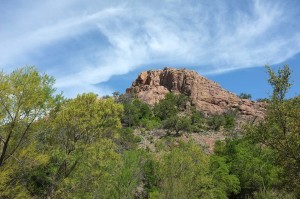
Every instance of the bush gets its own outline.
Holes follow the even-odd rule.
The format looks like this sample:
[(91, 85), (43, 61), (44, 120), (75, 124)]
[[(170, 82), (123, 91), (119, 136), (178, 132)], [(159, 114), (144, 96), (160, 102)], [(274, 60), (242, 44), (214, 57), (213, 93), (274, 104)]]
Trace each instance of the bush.
[(159, 117), (162, 120), (164, 120), (173, 116), (177, 114), (179, 111), (180, 110), (184, 109), (186, 104), (188, 100), (188, 97), (184, 95), (180, 94), (178, 95), (171, 93), (167, 93), (165, 97), (165, 99), (159, 101), (154, 107), (153, 111), (155, 116)]
[(159, 118), (158, 118), (152, 117), (154, 118), (144, 118), (140, 120), (140, 126), (146, 128), (148, 130), (150, 130), (158, 128), (161, 126), (161, 122)]
[(186, 117), (180, 117), (177, 123), (176, 122), (176, 127), (175, 127), (177, 132), (179, 133), (179, 131), (183, 131), (190, 132), (191, 130), (191, 121), (189, 117), (185, 116)]
[(267, 98), (260, 98), (255, 101), (259, 102), (269, 102), (271, 101)]
[(228, 110), (225, 114), (224, 116), (225, 124), (224, 126), (226, 130), (230, 130), (234, 129), (236, 117), (237, 117), (237, 112), (232, 110)]
[(192, 142), (188, 143), (180, 143), (176, 147), (171, 149), (168, 153), (164, 153), (157, 158), (153, 165), (152, 170), (153, 174), (151, 175), (157, 177), (152, 180), (152, 192), (149, 194), (154, 198), (226, 198), (229, 193), (238, 191), (238, 179), (234, 176), (229, 174), (228, 168), (224, 161), (218, 159), (210, 160), (210, 157), (204, 153), (198, 145)]
[(207, 124), (208, 124), (210, 129), (213, 130), (217, 131), (221, 129), (219, 128), (225, 124), (225, 120), (223, 115), (212, 115), (214, 116), (210, 116), (208, 119)]
[(242, 99), (247, 99), (251, 100), (252, 97), (251, 94), (241, 93), (237, 96)]
[(139, 126), (141, 125), (141, 120), (143, 120), (148, 119), (148, 120), (153, 118), (153, 115), (151, 109), (148, 104), (142, 102), (138, 99), (134, 99), (133, 101), (124, 103), (124, 112), (122, 118), (122, 123), (128, 127)]
[(163, 128), (166, 129), (175, 131), (177, 136), (180, 135), (180, 131), (185, 131), (190, 132), (191, 130), (191, 120), (190, 118), (185, 116), (186, 117), (180, 117), (176, 115), (175, 115), (163, 121)]
[(201, 131), (204, 127), (203, 126), (204, 122), (204, 118), (203, 114), (199, 111), (195, 110), (194, 109), (191, 117), (191, 126), (192, 124), (191, 129), (192, 131), (197, 132)]
[(119, 148), (121, 151), (126, 150), (135, 149), (137, 148), (137, 144), (140, 142), (140, 138), (134, 135), (133, 133), (133, 129), (131, 128), (122, 128), (121, 130), (120, 128), (119, 136), (115, 138), (114, 137), (114, 141), (119, 147)]
[(281, 192), (283, 193), (273, 190), (261, 190), (259, 191), (254, 193), (253, 197), (249, 197), (249, 199), (251, 198), (256, 199), (272, 199), (276, 198), (285, 199), (296, 199), (296, 197), (291, 193), (287, 193)]

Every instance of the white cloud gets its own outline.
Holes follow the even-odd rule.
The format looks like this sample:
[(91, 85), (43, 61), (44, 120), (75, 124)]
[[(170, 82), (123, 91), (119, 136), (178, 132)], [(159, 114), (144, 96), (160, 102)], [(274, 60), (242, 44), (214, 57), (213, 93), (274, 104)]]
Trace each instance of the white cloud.
[[(248, 1), (242, 5), (231, 4), (217, 1), (216, 2), (204, 1), (192, 4), (185, 1), (174, 1), (170, 2), (152, 1), (147, 3), (138, 1), (129, 1), (123, 4), (119, 1), (105, 2), (92, 1), (85, 3), (78, 1), (50, 1), (46, 4), (27, 3), (34, 7), (34, 14), (28, 14), (22, 10), (8, 22), (4, 23), (4, 29), (0, 30), (0, 43), (7, 48), (0, 49), (0, 66), (15, 65), (15, 59), (36, 62), (30, 57), (32, 53), (43, 49), (49, 45), (58, 45), (71, 38), (77, 38), (79, 41), (82, 36), (97, 28), (99, 32), (99, 38), (103, 37), (108, 41), (97, 51), (88, 50), (79, 57), (73, 57), (66, 54), (61, 65), (57, 64), (55, 71), (61, 70), (65, 72), (52, 74), (57, 78), (57, 88), (67, 91), (69, 97), (78, 92), (96, 91), (104, 94), (111, 91), (107, 88), (101, 89), (94, 85), (109, 80), (111, 76), (125, 74), (143, 65), (163, 64), (168, 65), (173, 64), (197, 67), (198, 71), (208, 74), (215, 73), (221, 73), (238, 69), (280, 63), (300, 52), (300, 44), (299, 25), (289, 26), (291, 22), (297, 20), (293, 15), (293, 7), (289, 7), (282, 1), (260, 1)], [(62, 65), (69, 60), (73, 60), (71, 65)], [(88, 59), (93, 56), (92, 62)], [(76, 69), (74, 73), (71, 67)]]

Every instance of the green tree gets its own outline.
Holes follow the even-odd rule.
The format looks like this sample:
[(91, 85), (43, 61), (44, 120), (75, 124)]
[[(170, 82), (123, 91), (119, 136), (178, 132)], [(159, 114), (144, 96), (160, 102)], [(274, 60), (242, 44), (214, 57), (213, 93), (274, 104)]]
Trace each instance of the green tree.
[(226, 158), (215, 155), (211, 155), (210, 158), (210, 174), (216, 187), (218, 187), (218, 189), (214, 189), (215, 193), (215, 195), (219, 198), (226, 198), (231, 195), (238, 194), (240, 190), (240, 182), (236, 175), (233, 175), (231, 171), (230, 170), (229, 166), (226, 161)]
[(255, 101), (260, 102), (269, 102), (269, 99), (267, 98), (259, 98)]
[(265, 121), (249, 132), (250, 136), (254, 139), (273, 149), (279, 157), (278, 162), (285, 170), (283, 179), (286, 182), (284, 187), (295, 191), (300, 197), (300, 155), (299, 151), (300, 145), (300, 138), (299, 134), (300, 130), (300, 95), (290, 99), (286, 99), (286, 94), (291, 86), (290, 79), (290, 75), (291, 73), (289, 68), (286, 64), (282, 69), (278, 69), (277, 73), (267, 66), (267, 70), (269, 74), (269, 82), (273, 89), (272, 95), (267, 106), (267, 111)]
[(172, 150), (170, 153), (166, 153), (161, 159), (158, 164), (158, 168), (156, 170), (160, 182), (159, 189), (159, 198), (208, 198), (214, 196), (211, 189), (213, 186), (213, 182), (209, 175), (209, 161), (208, 157), (204, 154), (198, 146), (193, 144), (181, 144), (181, 146)]
[(40, 73), (33, 67), (25, 67), (15, 70), (9, 74), (2, 72), (0, 74), (0, 155), (0, 189), (1, 197), (16, 198), (26, 198), (30, 197), (30, 188), (25, 186), (28, 182), (29, 172), (38, 167), (46, 164), (49, 159), (47, 155), (43, 154), (39, 151), (37, 140), (37, 132), (35, 127), (40, 119), (48, 117), (48, 113), (53, 109), (55, 100), (53, 87), (54, 79), (46, 75)]
[[(1, 198), (31, 198), (32, 193), (43, 192), (44, 184), (45, 181), (40, 181), (42, 175), (44, 175), (44, 172), (40, 172), (40, 168), (44, 168), (48, 163), (49, 159), (48, 155), (44, 154), (39, 150), (37, 140), (31, 140), (22, 146), (23, 147), (15, 152), (15, 158), (8, 160), (0, 169), (0, 194)], [(34, 186), (39, 183), (39, 186)]]
[(129, 128), (124, 127), (120, 129), (117, 135), (112, 138), (115, 143), (117, 144), (120, 151), (131, 150), (133, 150), (137, 148), (138, 144), (141, 140), (141, 138), (135, 135), (134, 136), (134, 131), (133, 129), (129, 127)]
[(69, 177), (64, 178), (56, 189), (52, 196), (52, 197), (57, 198), (117, 198), (116, 190), (120, 174), (120, 168), (122, 168), (122, 160), (121, 156), (117, 152), (117, 147), (111, 140), (104, 138), (92, 144), (86, 145), (84, 147), (84, 151), (73, 151), (78, 153), (73, 155), (74, 157), (69, 157), (69, 159), (73, 159), (78, 161), (78, 164), (68, 176)]
[(276, 75), (276, 72), (272, 70), (270, 66), (266, 66), (267, 71), (269, 75), (269, 77), (268, 81), (272, 87), (273, 89), (272, 98), (271, 96), (272, 100), (271, 102), (274, 103), (283, 102), (285, 99), (285, 97), (290, 87), (291, 87), (290, 78), (291, 73), (288, 65), (284, 65), (283, 69), (279, 69)]
[(48, 195), (53, 195), (55, 191), (59, 188), (60, 184), (68, 179), (77, 176), (72, 173), (83, 168), (90, 161), (85, 158), (92, 157), (86, 154), (89, 153), (87, 152), (94, 153), (99, 143), (104, 138), (110, 138), (116, 136), (121, 125), (120, 119), (123, 109), (122, 105), (115, 103), (112, 98), (104, 99), (100, 99), (94, 94), (91, 93), (87, 94), (78, 95), (75, 99), (67, 101), (55, 115), (50, 120), (49, 125), (50, 135), (48, 130), (44, 131), (47, 138), (47, 142), (46, 149), (51, 156), (51, 161), (49, 166), (54, 168), (51, 170), (54, 171), (51, 178), (52, 184), (48, 191)]
[(53, 104), (53, 95), (54, 89), (52, 88), (54, 81), (54, 79), (46, 75), (42, 75), (33, 67), (23, 67), (25, 68), (17, 69), (10, 74), (0, 73), (0, 119), (1, 123), (0, 132), (0, 167), (11, 158), (15, 158), (16, 160), (15, 154), (24, 144), (30, 138), (32, 124), (37, 120), (47, 115), (47, 113), (51, 108)]

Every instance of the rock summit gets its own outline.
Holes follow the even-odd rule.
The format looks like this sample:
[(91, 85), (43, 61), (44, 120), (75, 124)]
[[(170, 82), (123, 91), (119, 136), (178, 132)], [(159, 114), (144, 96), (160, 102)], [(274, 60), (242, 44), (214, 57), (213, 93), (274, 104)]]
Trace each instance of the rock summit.
[(222, 114), (229, 110), (234, 110), (240, 113), (244, 117), (251, 119), (252, 118), (264, 118), (265, 103), (253, 101), (248, 99), (241, 99), (236, 95), (224, 89), (218, 84), (198, 74), (197, 72), (185, 69), (176, 69), (167, 67), (162, 70), (151, 70), (140, 73), (136, 80), (133, 82), (131, 87), (126, 90), (127, 93), (134, 93), (139, 99), (148, 104), (153, 105), (165, 97), (165, 94), (171, 92), (179, 94), (180, 93), (189, 96), (191, 100), (190, 103), (198, 110), (207, 115), (218, 114)]

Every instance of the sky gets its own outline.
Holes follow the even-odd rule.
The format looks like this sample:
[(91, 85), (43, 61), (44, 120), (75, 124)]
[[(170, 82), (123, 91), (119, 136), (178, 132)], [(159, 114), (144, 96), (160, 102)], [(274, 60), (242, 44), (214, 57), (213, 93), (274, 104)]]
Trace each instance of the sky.
[(141, 71), (153, 69), (161, 69), (165, 67), (186, 68), (193, 70), (206, 77), (217, 82), (226, 89), (237, 94), (242, 92), (251, 94), (255, 99), (267, 97), (271, 92), (264, 66), (269, 64), (275, 69), (285, 64), (289, 64), (293, 72), (292, 77), (294, 85), (288, 96), (300, 94), (300, 28), (300, 0), (294, 0), (200, 0), (154, 0), (150, 1), (86, 0), (0, 0), (0, 68), (6, 72), (28, 65), (34, 65), (42, 72), (53, 76), (56, 80), (55, 86), (58, 92), (62, 91), (66, 97), (73, 97), (84, 92), (94, 92), (100, 95), (110, 94), (114, 91), (124, 92)]

